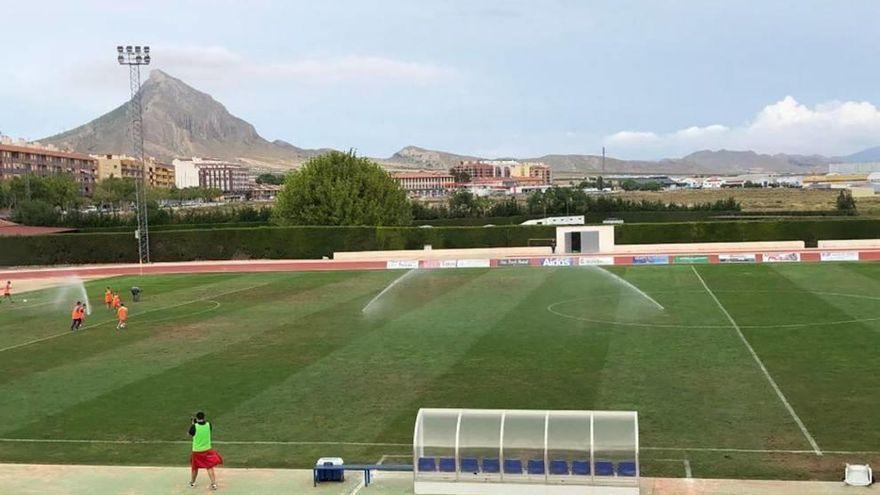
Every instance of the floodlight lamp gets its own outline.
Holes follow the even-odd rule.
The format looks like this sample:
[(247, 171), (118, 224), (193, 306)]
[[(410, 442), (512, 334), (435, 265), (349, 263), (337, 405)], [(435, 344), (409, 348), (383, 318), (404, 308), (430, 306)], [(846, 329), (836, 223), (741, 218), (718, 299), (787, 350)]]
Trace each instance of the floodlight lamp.
[(126, 52), (130, 54), (133, 53), (133, 47), (131, 45), (127, 45), (129, 46), (126, 46)]
[(120, 54), (122, 54), (124, 49), (123, 46), (117, 46), (117, 52)]
[(141, 53), (141, 46), (136, 46), (134, 47), (135, 53)]
[(137, 55), (135, 58), (135, 62), (138, 64), (140, 64), (142, 60), (142, 59), (141, 55)]
[(120, 54), (117, 58), (119, 64), (124, 64), (124, 56)]
[(150, 52), (150, 48), (149, 46), (145, 46), (144, 45), (143, 50), (145, 54), (149, 54)]
[(151, 59), (152, 58), (148, 55), (145, 55), (143, 60), (145, 64), (149, 64)]

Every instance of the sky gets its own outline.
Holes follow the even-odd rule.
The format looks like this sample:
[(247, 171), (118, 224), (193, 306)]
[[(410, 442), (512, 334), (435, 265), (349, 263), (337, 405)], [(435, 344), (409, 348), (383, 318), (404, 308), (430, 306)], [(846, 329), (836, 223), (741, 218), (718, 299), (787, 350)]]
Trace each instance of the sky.
[(638, 1), (348, 0), (153, 1), (147, 2), (0, 0), (0, 134), (35, 140), (80, 125), (116, 107), (128, 98), (127, 73), (114, 62), (117, 44), (150, 44), (154, 66), (213, 96), (269, 140), (281, 139), (304, 148), (355, 148), (362, 154), (384, 158), (409, 145), (488, 157), (532, 157), (552, 153), (598, 154), (605, 145), (609, 156), (634, 159), (677, 157), (702, 149), (751, 149), (759, 152), (843, 155), (880, 144), (880, 1), (705, 1)]

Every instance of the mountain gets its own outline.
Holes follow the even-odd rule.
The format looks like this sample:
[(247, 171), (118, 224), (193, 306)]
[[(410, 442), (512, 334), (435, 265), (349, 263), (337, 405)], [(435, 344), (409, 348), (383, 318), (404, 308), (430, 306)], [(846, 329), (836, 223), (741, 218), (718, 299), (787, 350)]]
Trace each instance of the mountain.
[[(550, 166), (555, 173), (587, 174), (599, 173), (616, 174), (628, 173), (639, 174), (730, 174), (750, 172), (809, 173), (827, 170), (827, 164), (834, 160), (823, 156), (815, 155), (808, 156), (777, 154), (773, 155), (759, 154), (751, 151), (705, 150), (693, 153), (682, 158), (666, 159), (657, 161), (627, 160), (606, 157), (603, 168), (602, 157), (597, 155), (561, 154), (552, 154), (528, 158), (514, 158), (521, 161), (542, 162)], [(461, 160), (473, 160), (482, 158), (407, 146), (386, 161), (405, 166), (436, 169), (447, 169), (456, 164)]]
[[(165, 161), (178, 157), (200, 156), (234, 160), (256, 168), (289, 169), (326, 150), (303, 149), (283, 140), (269, 141), (260, 136), (251, 124), (229, 113), (225, 107), (210, 96), (159, 70), (153, 70), (141, 89), (146, 153)], [(601, 173), (612, 174), (629, 173), (652, 174), (726, 174), (750, 172), (808, 173), (827, 170), (827, 164), (836, 161), (880, 161), (880, 146), (845, 157), (832, 158), (816, 155), (759, 154), (751, 151), (705, 150), (692, 153), (684, 157), (656, 161), (624, 160), (606, 157), (603, 165), (601, 155), (553, 154), (519, 160), (545, 162), (557, 173), (584, 174)], [(128, 104), (123, 104), (110, 112), (74, 129), (43, 139), (43, 143), (91, 154), (130, 153)], [(484, 158), (411, 146), (407, 146), (388, 158), (376, 160), (389, 169), (413, 168), (447, 170), (463, 160), (475, 160)]]
[[(287, 168), (302, 162), (321, 151), (303, 149), (282, 141), (270, 142), (260, 136), (251, 124), (229, 113), (225, 107), (210, 96), (159, 70), (153, 70), (140, 90), (143, 109), (145, 152), (166, 162), (178, 157), (203, 156), (240, 161), (256, 167)], [(129, 124), (128, 105), (124, 104), (82, 126), (42, 140), (41, 142), (86, 153), (130, 153), (131, 147)]]
[(389, 165), (398, 165), (415, 168), (447, 170), (462, 161), (473, 160), (478, 160), (481, 158), (472, 156), (455, 154), (447, 152), (431, 150), (413, 146), (407, 146), (385, 160)]
[(839, 157), (836, 161), (852, 163), (863, 162), (876, 162), (880, 161), (880, 146), (872, 147), (850, 155)]

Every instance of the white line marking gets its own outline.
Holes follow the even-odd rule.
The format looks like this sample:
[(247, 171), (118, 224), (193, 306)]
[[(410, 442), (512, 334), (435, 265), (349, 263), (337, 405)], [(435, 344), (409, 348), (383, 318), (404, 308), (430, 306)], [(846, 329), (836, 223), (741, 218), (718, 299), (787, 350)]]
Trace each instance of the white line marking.
[[(213, 302), (219, 305), (219, 302), (210, 299), (253, 289), (269, 284), (265, 283), (243, 288), (229, 291), (177, 304), (144, 311), (132, 314), (131, 317), (138, 316), (158, 311), (171, 309), (201, 301), (206, 301)], [(72, 335), (75, 333), (68, 330), (64, 332), (56, 334), (0, 349), (0, 353), (53, 339), (67, 335)], [(103, 322), (84, 326), (78, 331), (81, 331), (116, 322), (112, 319)], [(156, 321), (165, 321), (171, 319), (187, 317), (193, 314), (200, 314), (208, 311), (203, 311), (195, 313), (190, 313)], [(210, 310), (215, 309), (220, 306), (216, 306)]]
[[(137, 444), (191, 444), (190, 440), (145, 440), (141, 439), (129, 440), (67, 439), (4, 438), (0, 438), (0, 442), (11, 443), (43, 443), (50, 444), (54, 443), (69, 444), (114, 444), (118, 445)], [(299, 445), (338, 446), (389, 447), (411, 447), (412, 443), (385, 443), (330, 441), (242, 441), (229, 440), (225, 441), (217, 441), (213, 443), (232, 445), (283, 445), (295, 446)], [(699, 452), (777, 454), (816, 454), (813, 450), (757, 449), (694, 447), (683, 447), (639, 446), (641, 450), (664, 452)], [(880, 455), (880, 451), (874, 450), (853, 451), (841, 450), (825, 450), (823, 454), (842, 455)], [(410, 457), (410, 453), (405, 455), (388, 455), (385, 457)]]
[(16, 306), (9, 309), (10, 310), (17, 310), (26, 309), (52, 304), (52, 302), (50, 301), (45, 301), (47, 302), (43, 302), (34, 304), (32, 304), (21, 302), (15, 304), (21, 304), (18, 306)]
[(753, 358), (761, 370), (780, 400), (800, 429), (812, 448), (815, 454), (821, 456), (822, 452), (817, 443), (782, 392), (780, 388), (742, 332), (739, 326), (709, 287), (694, 266), (691, 264), (691, 269), (721, 311), (726, 317)]
[[(144, 444), (148, 445), (155, 444), (159, 445), (166, 444), (191, 444), (189, 440), (107, 440), (85, 439), (43, 439), (21, 438), (0, 438), (0, 442), (13, 443), (50, 443), (73, 444), (92, 444), (139, 445)], [(214, 441), (213, 443), (229, 445), (288, 445), (292, 446), (301, 445), (338, 446), (389, 447), (411, 447), (413, 444), (390, 443), (349, 442), (332, 441)]]
[(355, 495), (360, 492), (361, 489), (364, 488), (365, 484), (365, 479), (363, 476), (356, 485), (349, 493), (348, 495)]
[(681, 462), (683, 465), (686, 478), (692, 478), (692, 472), (690, 463), (688, 459), (678, 459), (662, 458), (653, 459), (654, 461), (673, 462)]
[(387, 292), (400, 282), (415, 272), (415, 269), (410, 269), (405, 273), (400, 276), (394, 280), (381, 291), (366, 304), (362, 309), (362, 313), (365, 312), (378, 300)]

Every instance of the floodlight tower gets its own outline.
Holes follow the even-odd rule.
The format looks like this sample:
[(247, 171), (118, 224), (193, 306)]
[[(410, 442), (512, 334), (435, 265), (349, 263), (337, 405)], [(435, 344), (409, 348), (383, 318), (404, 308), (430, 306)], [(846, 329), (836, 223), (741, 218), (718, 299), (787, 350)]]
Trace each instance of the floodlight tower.
[(130, 70), (130, 88), (131, 96), (129, 104), (129, 111), (131, 127), (132, 150), (135, 160), (140, 160), (138, 175), (135, 180), (136, 190), (137, 230), (135, 235), (138, 242), (139, 264), (150, 263), (147, 201), (146, 197), (147, 187), (146, 160), (144, 146), (142, 107), (140, 89), (141, 85), (140, 66), (150, 64), (151, 59), (149, 46), (133, 46), (129, 45), (124, 47), (120, 45), (117, 49), (117, 60), (120, 65), (128, 66)]

